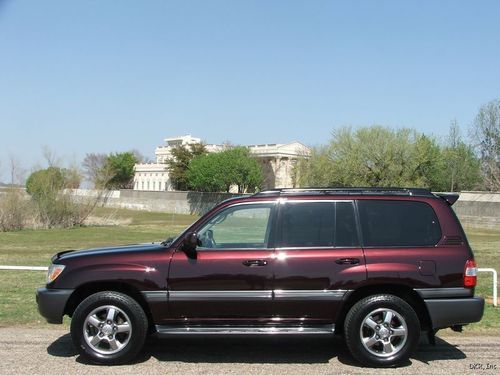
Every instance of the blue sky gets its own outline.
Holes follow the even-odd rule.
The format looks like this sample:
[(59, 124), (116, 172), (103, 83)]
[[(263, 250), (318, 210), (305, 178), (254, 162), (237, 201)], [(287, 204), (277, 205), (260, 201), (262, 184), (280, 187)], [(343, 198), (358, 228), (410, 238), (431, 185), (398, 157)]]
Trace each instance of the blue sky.
[(239, 144), (280, 143), (297, 140), (312, 146), (326, 142), (335, 128), (347, 125), (360, 126), (380, 124), (396, 127), (410, 127), (441, 137), (446, 136), (451, 119), (456, 119), (465, 131), (481, 105), (500, 96), (500, 1), (492, 1), (161, 1), (50, 1), (0, 0), (0, 180), (7, 180), (9, 155), (14, 155), (27, 170), (42, 162), (42, 147), (47, 146), (66, 160), (80, 161), (87, 152), (114, 152), (135, 148), (151, 158), (164, 137), (190, 133), (212, 143), (227, 141)]

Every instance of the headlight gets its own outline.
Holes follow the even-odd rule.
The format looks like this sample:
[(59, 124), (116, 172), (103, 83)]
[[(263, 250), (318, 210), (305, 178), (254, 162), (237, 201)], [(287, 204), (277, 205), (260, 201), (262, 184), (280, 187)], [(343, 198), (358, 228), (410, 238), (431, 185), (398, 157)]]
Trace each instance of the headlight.
[(64, 265), (56, 264), (51, 264), (49, 267), (47, 277), (47, 284), (53, 282), (63, 271), (65, 267)]

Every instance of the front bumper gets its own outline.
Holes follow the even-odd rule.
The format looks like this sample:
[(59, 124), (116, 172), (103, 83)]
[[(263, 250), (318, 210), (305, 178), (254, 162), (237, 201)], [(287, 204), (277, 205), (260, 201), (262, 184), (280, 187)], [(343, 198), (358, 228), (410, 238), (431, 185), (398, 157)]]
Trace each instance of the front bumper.
[(483, 315), (484, 309), (484, 299), (479, 297), (475, 297), (471, 298), (441, 299), (428, 299), (424, 300), (428, 310), (432, 323), (433, 329), (438, 329), (450, 327), (456, 325), (461, 325), (480, 321)]
[(48, 323), (57, 324), (61, 324), (63, 319), (64, 311), (66, 304), (74, 289), (55, 289), (39, 288), (36, 292), (36, 299), (38, 306), (39, 313), (46, 319)]

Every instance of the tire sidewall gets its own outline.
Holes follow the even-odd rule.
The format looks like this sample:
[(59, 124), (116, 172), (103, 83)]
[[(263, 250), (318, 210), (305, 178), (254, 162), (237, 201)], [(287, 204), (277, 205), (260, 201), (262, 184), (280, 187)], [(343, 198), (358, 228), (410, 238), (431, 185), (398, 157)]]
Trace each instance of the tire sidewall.
[[(377, 295), (362, 299), (351, 308), (346, 318), (345, 324), (346, 342), (353, 356), (362, 363), (369, 366), (380, 367), (388, 367), (395, 366), (408, 359), (416, 347), (420, 337), (420, 325), (418, 317), (413, 309), (410, 305), (400, 298), (392, 295)], [(388, 357), (379, 357), (369, 352), (364, 346), (361, 341), (360, 330), (364, 320), (368, 314), (379, 308), (387, 308), (395, 311), (403, 317), (407, 326), (407, 338), (403, 348), (393, 355)]]
[[(147, 322), (146, 317), (142, 309), (138, 303), (127, 295), (115, 292), (101, 292), (92, 295), (82, 301), (75, 311), (71, 323), (71, 334), (74, 344), (82, 355), (94, 362), (102, 364), (119, 364), (130, 360), (140, 351), (143, 345), (147, 331)], [(109, 354), (104, 354), (96, 352), (86, 341), (83, 333), (85, 320), (90, 312), (99, 307), (105, 305), (113, 305), (123, 310), (129, 318), (132, 330), (130, 339), (124, 348), (117, 353)]]

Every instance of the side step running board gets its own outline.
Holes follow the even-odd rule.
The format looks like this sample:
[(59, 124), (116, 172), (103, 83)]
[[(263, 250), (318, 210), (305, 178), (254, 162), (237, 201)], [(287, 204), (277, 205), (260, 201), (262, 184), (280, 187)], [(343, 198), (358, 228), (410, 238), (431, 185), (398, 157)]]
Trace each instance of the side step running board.
[(328, 324), (330, 325), (306, 326), (287, 326), (283, 327), (277, 326), (185, 326), (163, 325), (155, 325), (157, 336), (186, 335), (316, 335), (333, 334), (335, 330), (335, 324)]

